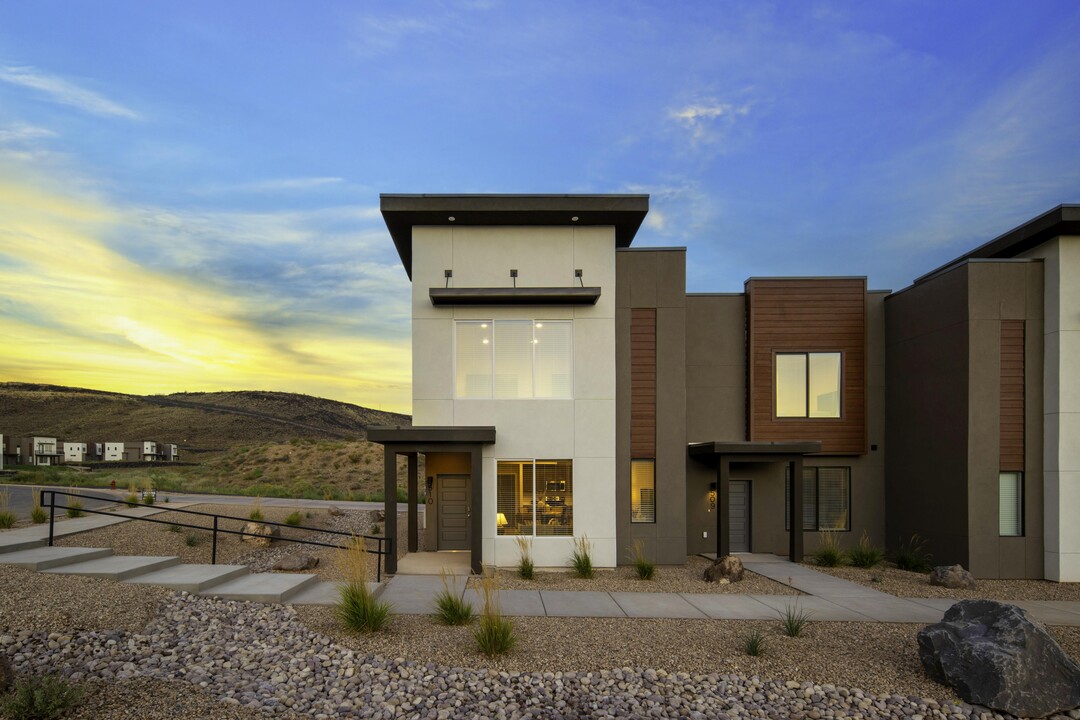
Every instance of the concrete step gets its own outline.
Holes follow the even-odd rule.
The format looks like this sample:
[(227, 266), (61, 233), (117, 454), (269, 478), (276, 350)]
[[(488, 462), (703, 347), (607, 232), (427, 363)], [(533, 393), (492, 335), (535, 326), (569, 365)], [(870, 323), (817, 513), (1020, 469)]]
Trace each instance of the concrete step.
[(0, 554), (0, 565), (11, 565), (41, 571), (74, 563), (112, 556), (112, 550), (107, 548), (47, 547), (33, 548)]
[(47, 541), (41, 539), (19, 540), (10, 540), (2, 534), (0, 534), (0, 554), (22, 550), (37, 548), (46, 546)]
[(47, 570), (45, 572), (56, 574), (78, 575), (119, 581), (179, 564), (179, 557), (145, 556), (110, 556), (78, 562)]
[(246, 575), (250, 572), (248, 566), (230, 565), (186, 564), (177, 564), (170, 567), (146, 573), (124, 580), (127, 584), (145, 584), (162, 586), (195, 594), (230, 580)]
[(229, 580), (200, 592), (201, 595), (217, 597), (228, 600), (242, 600), (266, 603), (281, 603), (296, 595), (309, 586), (317, 582), (318, 576), (307, 574), (255, 573)]

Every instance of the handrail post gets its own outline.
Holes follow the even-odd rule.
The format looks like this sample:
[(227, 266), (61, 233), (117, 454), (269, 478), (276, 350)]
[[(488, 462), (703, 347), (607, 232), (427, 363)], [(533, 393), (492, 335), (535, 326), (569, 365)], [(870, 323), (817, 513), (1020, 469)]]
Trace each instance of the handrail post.
[(213, 524), (212, 552), (212, 564), (216, 564), (217, 539), (218, 523), (218, 516), (215, 514)]
[(383, 557), (382, 538), (378, 538), (378, 548), (377, 571), (377, 582), (381, 582), (381, 578), (383, 563)]
[[(49, 539), (48, 546), (51, 547), (54, 545), (54, 530), (55, 508), (55, 491), (49, 491), (50, 503)], [(42, 495), (44, 495), (46, 491), (42, 490)]]

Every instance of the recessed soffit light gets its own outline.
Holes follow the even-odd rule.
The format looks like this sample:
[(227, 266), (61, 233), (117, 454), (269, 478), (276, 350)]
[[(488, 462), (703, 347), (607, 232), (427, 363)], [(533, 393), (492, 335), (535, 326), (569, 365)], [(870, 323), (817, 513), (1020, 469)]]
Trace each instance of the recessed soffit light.
[(456, 216), (449, 216), (448, 219), (450, 222), (454, 222), (456, 218), (454, 217)]

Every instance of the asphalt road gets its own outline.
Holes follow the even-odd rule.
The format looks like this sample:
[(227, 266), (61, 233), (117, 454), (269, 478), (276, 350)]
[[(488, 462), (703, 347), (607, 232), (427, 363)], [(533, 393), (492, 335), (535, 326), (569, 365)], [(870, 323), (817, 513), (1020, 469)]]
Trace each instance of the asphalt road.
[[(0, 485), (0, 493), (7, 491), (9, 509), (20, 519), (29, 517), (33, 501), (33, 495), (41, 490), (42, 486), (34, 486), (18, 484)], [(81, 492), (84, 508), (95, 510), (115, 504), (115, 500), (102, 500), (92, 499), (88, 496), (110, 497), (119, 499), (121, 494), (103, 490), (87, 489)], [(58, 508), (65, 506), (72, 499), (66, 496), (56, 495), (56, 504)], [(66, 487), (45, 488), (60, 491), (71, 491)]]

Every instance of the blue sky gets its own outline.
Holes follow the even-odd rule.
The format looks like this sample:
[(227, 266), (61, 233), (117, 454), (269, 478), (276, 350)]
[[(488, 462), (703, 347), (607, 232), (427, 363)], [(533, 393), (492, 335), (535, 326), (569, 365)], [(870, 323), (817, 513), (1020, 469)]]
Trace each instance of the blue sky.
[(377, 210), (379, 192), (648, 192), (653, 210), (636, 244), (688, 246), (690, 291), (737, 291), (751, 275), (868, 275), (871, 287), (898, 289), (929, 269), (1062, 202), (1080, 202), (1080, 6), (1074, 2), (495, 2), (62, 2), (40, 1), (0, 5), (0, 335), (0, 377), (140, 392), (251, 388), (300, 391), (401, 411), (409, 407), (408, 283)]

